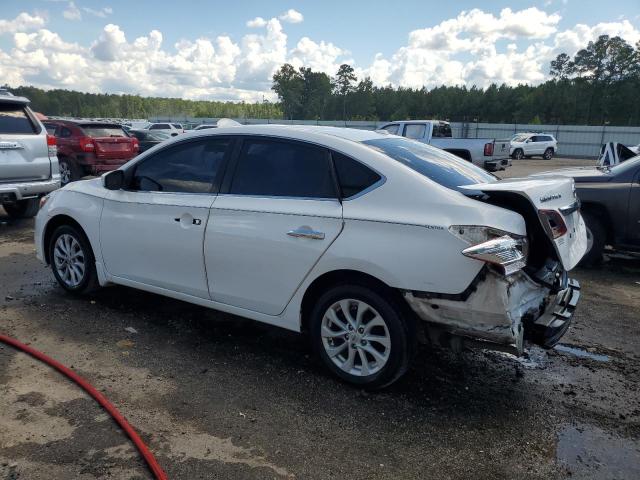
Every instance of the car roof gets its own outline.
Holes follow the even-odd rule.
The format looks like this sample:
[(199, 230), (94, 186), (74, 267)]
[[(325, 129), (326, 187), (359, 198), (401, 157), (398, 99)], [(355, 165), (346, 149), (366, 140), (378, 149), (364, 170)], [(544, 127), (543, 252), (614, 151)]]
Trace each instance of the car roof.
[(0, 103), (9, 103), (27, 105), (31, 102), (30, 101), (27, 97), (14, 96), (8, 92), (6, 92), (10, 94), (6, 94), (0, 95)]
[(329, 139), (335, 137), (360, 143), (369, 140), (384, 138), (389, 138), (388, 134), (384, 134), (371, 130), (366, 130), (350, 128), (326, 126), (304, 125), (288, 125), (271, 124), (267, 125), (243, 125), (224, 127), (219, 127), (215, 129), (204, 129), (201, 131), (194, 131), (194, 134), (201, 135), (239, 134), (252, 135), (270, 135), (282, 137), (287, 137), (291, 136), (297, 138), (306, 133), (315, 136), (325, 137)]

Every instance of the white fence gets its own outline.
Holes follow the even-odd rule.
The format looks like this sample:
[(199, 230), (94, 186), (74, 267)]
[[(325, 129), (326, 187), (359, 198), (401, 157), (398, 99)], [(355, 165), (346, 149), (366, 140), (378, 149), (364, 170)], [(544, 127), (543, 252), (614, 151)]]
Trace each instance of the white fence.
[[(507, 139), (516, 133), (523, 132), (535, 132), (548, 133), (554, 135), (558, 141), (558, 155), (563, 156), (583, 158), (594, 158), (598, 157), (601, 145), (609, 141), (617, 142), (627, 145), (640, 145), (640, 127), (581, 126), (573, 125), (498, 124), (451, 122), (454, 137), (471, 138), (488, 138)], [(259, 119), (248, 119), (240, 118), (235, 120), (244, 124), (299, 124), (331, 126), (365, 129), (375, 129), (388, 122), (364, 121), (325, 121), (303, 120)], [(215, 123), (216, 118), (169, 117), (150, 118), (150, 122), (176, 122), (194, 124)]]

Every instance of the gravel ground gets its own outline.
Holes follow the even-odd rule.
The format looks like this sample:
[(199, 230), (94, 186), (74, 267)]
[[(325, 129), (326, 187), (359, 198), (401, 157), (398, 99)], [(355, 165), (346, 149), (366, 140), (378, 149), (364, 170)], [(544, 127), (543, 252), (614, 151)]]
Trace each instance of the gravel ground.
[[(88, 298), (73, 298), (56, 286), (51, 273), (34, 258), (33, 221), (11, 222), (0, 208), (0, 331), (24, 341), (75, 369), (109, 397), (147, 441), (171, 479), (380, 478), (460, 479), (477, 478), (559, 479), (563, 478), (640, 479), (640, 259), (614, 254), (601, 268), (573, 271), (584, 291), (573, 325), (560, 348), (548, 352), (533, 347), (524, 359), (479, 350), (458, 355), (422, 347), (409, 373), (389, 389), (371, 394), (336, 381), (313, 359), (304, 338), (285, 331), (155, 295), (119, 287), (107, 288)], [(143, 479), (151, 476), (124, 435), (93, 401), (55, 372), (7, 346), (0, 346), (0, 479)], [(592, 162), (566, 160), (522, 160), (500, 176), (519, 176), (542, 170)]]

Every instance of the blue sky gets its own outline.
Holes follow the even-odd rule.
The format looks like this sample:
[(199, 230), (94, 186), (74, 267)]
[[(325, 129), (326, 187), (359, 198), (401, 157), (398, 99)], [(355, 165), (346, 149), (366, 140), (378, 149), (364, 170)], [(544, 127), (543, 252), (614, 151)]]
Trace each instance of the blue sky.
[[(578, 46), (601, 33), (619, 34), (633, 42), (640, 38), (636, 25), (640, 25), (640, 0), (618, 0), (605, 3), (600, 0), (480, 1), (435, 2), (410, 0), (397, 2), (310, 0), (186, 1), (108, 0), (101, 2), (86, 0), (24, 0), (4, 2), (0, 17), (0, 73), (11, 80), (37, 84), (46, 88), (61, 86), (88, 90), (133, 91), (149, 94), (212, 98), (251, 99), (269, 92), (269, 79), (279, 61), (289, 61), (297, 66), (305, 64), (329, 72), (342, 62), (352, 63), (361, 77), (369, 74), (376, 83), (411, 86), (470, 83), (486, 86), (489, 82), (536, 83), (545, 80), (549, 60), (562, 50), (574, 53)], [(75, 81), (66, 80), (59, 64), (52, 67), (53, 59), (63, 63)], [(142, 63), (146, 67), (130, 78), (125, 74)], [(52, 48), (53, 42), (43, 29), (57, 36), (61, 44)], [(84, 72), (71, 64), (72, 55), (83, 64)], [(148, 87), (136, 84), (136, 78), (153, 84)], [(258, 17), (264, 20), (249, 27), (247, 22)], [(122, 73), (105, 79), (113, 69)], [(286, 17), (285, 12), (293, 9), (296, 15)], [(16, 56), (25, 66), (17, 65)], [(83, 81), (82, 76), (95, 76)]]

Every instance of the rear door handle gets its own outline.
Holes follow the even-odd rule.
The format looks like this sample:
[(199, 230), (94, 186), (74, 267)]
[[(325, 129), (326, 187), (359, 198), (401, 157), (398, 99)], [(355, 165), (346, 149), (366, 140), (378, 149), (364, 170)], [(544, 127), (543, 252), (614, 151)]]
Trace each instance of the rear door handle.
[(298, 238), (307, 238), (319, 240), (323, 240), (325, 237), (325, 233), (313, 230), (309, 227), (304, 226), (296, 229), (288, 231), (287, 235)]

